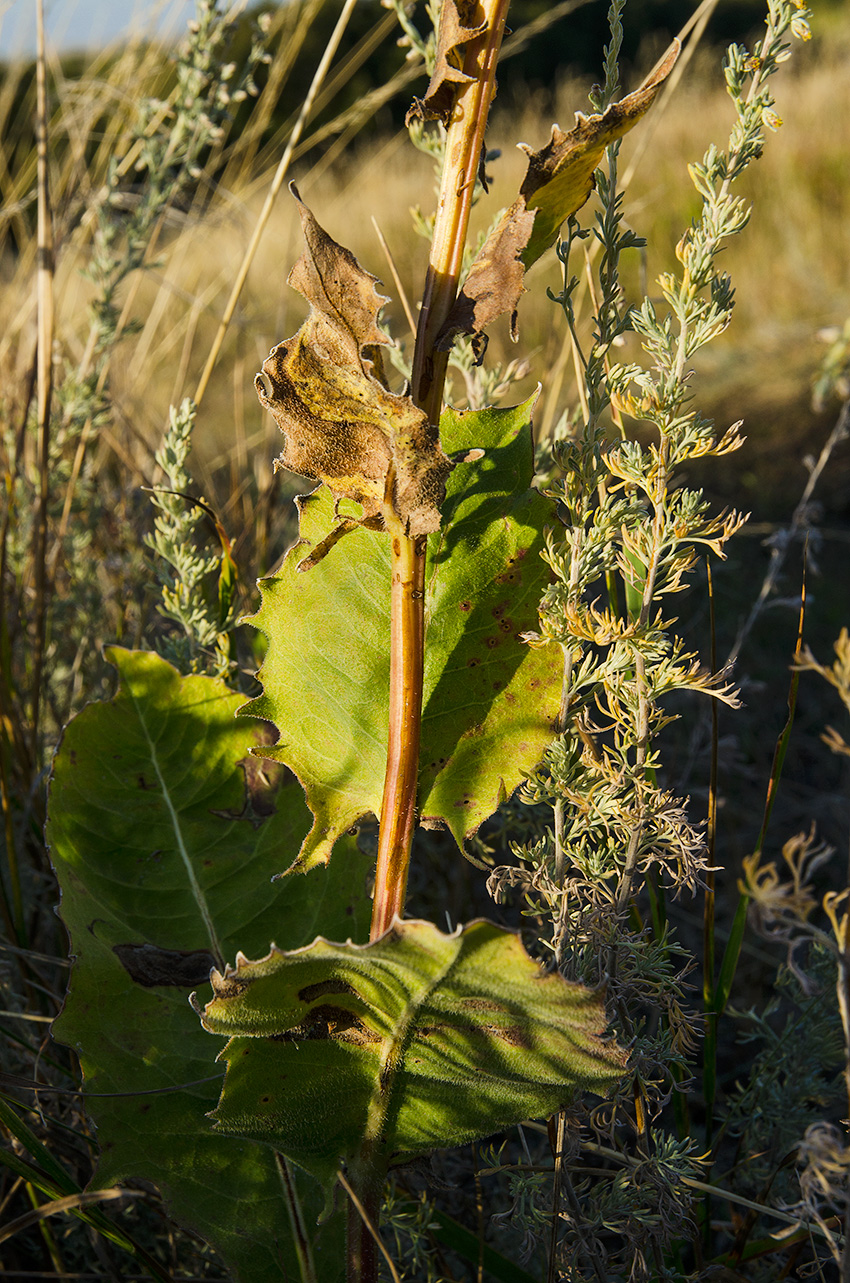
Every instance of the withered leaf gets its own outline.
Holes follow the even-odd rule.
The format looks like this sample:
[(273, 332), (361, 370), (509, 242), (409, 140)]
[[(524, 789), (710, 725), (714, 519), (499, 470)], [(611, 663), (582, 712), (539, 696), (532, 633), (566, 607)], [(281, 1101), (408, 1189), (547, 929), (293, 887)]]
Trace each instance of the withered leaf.
[(407, 115), (406, 124), (416, 117), (426, 120), (440, 120), (444, 126), (448, 125), (454, 102), (457, 86), (470, 82), (475, 78), (463, 72), (464, 46), (486, 30), (486, 21), (476, 24), (474, 20), (479, 7), (475, 0), (444, 0), (440, 17), (435, 66), (424, 100), (415, 99)]
[(594, 173), (607, 146), (625, 135), (648, 110), (674, 66), (680, 51), (679, 41), (674, 41), (661, 63), (636, 91), (609, 107), (604, 114), (586, 116), (577, 112), (575, 127), (567, 134), (554, 125), (549, 143), (536, 152), (522, 144), (529, 157), (527, 171), (517, 199), (505, 213), (478, 253), (439, 339), (439, 346), (448, 347), (457, 333), (478, 335), (503, 312), (511, 315), (512, 336), (516, 339), (516, 311), (523, 288), (524, 273), (554, 242), (562, 223), (584, 205), (595, 185)]
[(358, 523), (373, 529), (399, 525), (412, 537), (438, 530), (446, 480), (452, 465), (440, 447), (438, 430), (408, 396), (392, 394), (384, 382), (380, 347), (391, 342), (378, 325), (378, 313), (387, 300), (376, 291), (376, 278), (361, 268), (352, 253), (337, 243), (320, 227), (293, 185), (307, 248), (290, 273), (289, 283), (310, 303), (310, 315), (294, 336), (273, 348), (254, 382), (261, 404), (271, 412), (286, 439), (279, 464), (301, 475), (325, 483), (338, 501), (346, 497), (363, 507)]

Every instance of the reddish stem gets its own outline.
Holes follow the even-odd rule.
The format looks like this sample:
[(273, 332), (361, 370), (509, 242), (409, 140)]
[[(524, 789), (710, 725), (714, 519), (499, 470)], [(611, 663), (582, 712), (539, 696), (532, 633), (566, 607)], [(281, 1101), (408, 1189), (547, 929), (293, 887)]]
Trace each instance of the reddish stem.
[[(445, 159), (431, 253), (413, 356), (412, 396), (436, 430), (439, 425), (448, 354), (435, 346), (456, 297), (475, 182), (483, 146), (488, 113), (495, 91), (495, 71), (510, 0), (481, 0), (478, 20), (487, 24), (485, 32), (466, 47), (463, 70), (473, 79), (459, 87), (447, 131)], [(424, 599), (426, 538), (411, 539), (400, 526), (392, 531), (391, 641), (388, 746), (370, 939), (377, 939), (403, 911), (415, 819), (424, 669)]]

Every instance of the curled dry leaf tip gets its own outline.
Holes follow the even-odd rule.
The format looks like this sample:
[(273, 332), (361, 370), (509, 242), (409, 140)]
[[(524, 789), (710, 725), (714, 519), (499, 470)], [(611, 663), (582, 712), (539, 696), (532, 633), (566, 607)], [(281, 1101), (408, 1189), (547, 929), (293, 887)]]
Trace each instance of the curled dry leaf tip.
[(360, 506), (360, 515), (347, 514), (335, 532), (301, 564), (306, 568), (316, 563), (343, 534), (359, 525), (372, 529), (399, 530), (414, 538), (437, 530), (451, 463), (440, 447), (438, 431), (408, 395), (394, 395), (385, 382), (381, 349), (391, 342), (377, 321), (386, 300), (376, 289), (377, 278), (362, 269), (353, 254), (325, 233), (292, 184), (291, 192), (298, 205), (306, 246), (287, 281), (310, 303), (310, 315), (295, 335), (274, 347), (254, 381), (260, 403), (270, 411), (285, 437), (285, 446), (277, 465), (327, 485), (337, 501), (348, 500)]

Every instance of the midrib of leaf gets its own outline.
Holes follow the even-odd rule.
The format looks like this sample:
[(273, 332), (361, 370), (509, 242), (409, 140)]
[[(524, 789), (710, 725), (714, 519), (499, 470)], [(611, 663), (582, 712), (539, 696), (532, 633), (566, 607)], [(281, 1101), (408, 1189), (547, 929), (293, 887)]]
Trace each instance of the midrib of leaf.
[(191, 891), (207, 931), (213, 953), (220, 968), (224, 965), (223, 950), (216, 933), (205, 897), (196, 877), (189, 854), (184, 841), (180, 822), (164, 777), (161, 771), (155, 744), (149, 733), (140, 703), (136, 698), (135, 693), (131, 691), (130, 695), (148, 745), (151, 759), (168, 812), (170, 816), (177, 845), (186, 873)]
[(383, 1132), (392, 1101), (395, 1084), (403, 1061), (405, 1046), (416, 1017), (437, 987), (442, 984), (456, 964), (462, 950), (462, 937), (458, 937), (458, 943), (454, 955), (434, 977), (424, 987), (418, 999), (411, 993), (405, 1011), (385, 1041), (382, 1051), (379, 1071), (370, 1101), (364, 1132), (364, 1140), (368, 1145), (377, 1144)]

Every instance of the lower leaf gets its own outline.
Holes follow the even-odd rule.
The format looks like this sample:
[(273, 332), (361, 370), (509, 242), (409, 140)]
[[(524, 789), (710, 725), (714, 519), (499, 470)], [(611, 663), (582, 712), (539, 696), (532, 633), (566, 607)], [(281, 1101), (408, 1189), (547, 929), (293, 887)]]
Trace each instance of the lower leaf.
[(379, 1172), (431, 1149), (461, 1145), (497, 1132), (526, 1118), (553, 1114), (583, 1088), (603, 1094), (624, 1069), (624, 1052), (603, 1036), (606, 1024), (604, 995), (543, 972), (525, 951), (518, 935), (481, 920), (448, 936), (426, 921), (399, 922), (371, 945), (335, 944), (320, 938), (306, 948), (288, 954), (273, 948), (266, 958), (212, 973), (214, 997), (201, 1014), (205, 1029), (231, 1037), (221, 1054), (228, 1067), (220, 1102), (213, 1114), (217, 1130), (266, 1142), (316, 1176), (330, 1192), (340, 1163), (355, 1164), (367, 1153), (370, 1166)]

